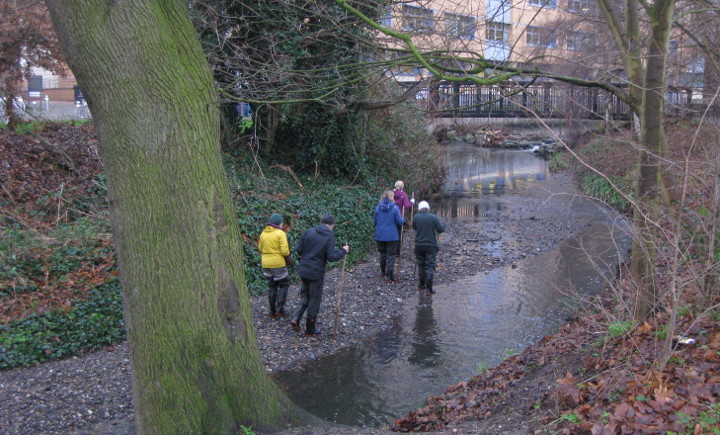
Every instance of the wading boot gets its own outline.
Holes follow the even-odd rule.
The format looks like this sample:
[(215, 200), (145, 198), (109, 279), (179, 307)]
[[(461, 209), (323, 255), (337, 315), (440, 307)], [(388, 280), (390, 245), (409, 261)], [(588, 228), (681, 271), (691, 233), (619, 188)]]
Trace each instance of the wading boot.
[(269, 317), (275, 317), (277, 311), (276, 308), (276, 304), (278, 288), (278, 283), (271, 278), (268, 278), (268, 283), (269, 287), (268, 289), (269, 311)]
[(317, 329), (316, 324), (316, 318), (308, 317), (306, 320), (306, 325), (305, 336), (307, 337), (311, 337), (320, 334), (320, 331)]
[(276, 308), (275, 317), (287, 317), (288, 315), (285, 311), (285, 305), (290, 282), (289, 278), (287, 277), (277, 282), (278, 287), (278, 291), (276, 303)]
[(431, 278), (426, 280), (426, 295), (427, 295), (431, 296), (435, 294), (435, 292), (433, 288), (433, 279)]

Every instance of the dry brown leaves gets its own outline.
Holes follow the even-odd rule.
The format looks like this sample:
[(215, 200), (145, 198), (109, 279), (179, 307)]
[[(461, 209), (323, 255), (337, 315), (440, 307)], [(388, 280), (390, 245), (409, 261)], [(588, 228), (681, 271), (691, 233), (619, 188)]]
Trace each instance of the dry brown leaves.
[[(658, 316), (655, 323), (644, 323), (629, 337), (618, 339), (603, 346), (591, 345), (592, 339), (588, 331), (597, 327), (590, 318), (564, 327), (557, 334), (547, 337), (518, 356), (508, 359), (495, 369), (449, 388), (444, 395), (428, 398), (426, 406), (394, 422), (393, 430), (401, 432), (421, 432), (443, 430), (469, 420), (482, 420), (495, 412), (502, 396), (511, 390), (516, 381), (535, 372), (534, 365), (560, 362), (571, 352), (584, 348), (585, 364), (579, 372), (568, 372), (555, 382), (555, 389), (544, 397), (542, 409), (533, 410), (521, 409), (516, 411), (529, 414), (528, 419), (537, 428), (545, 426), (550, 430), (570, 434), (664, 433), (670, 431), (685, 433), (688, 423), (680, 418), (680, 414), (694, 419), (720, 398), (720, 329), (714, 319), (683, 319), (679, 329), (687, 327), (697, 342), (690, 346), (677, 345), (669, 363), (660, 371), (653, 364), (662, 342), (658, 335), (664, 316)], [(563, 415), (575, 418), (557, 418)]]

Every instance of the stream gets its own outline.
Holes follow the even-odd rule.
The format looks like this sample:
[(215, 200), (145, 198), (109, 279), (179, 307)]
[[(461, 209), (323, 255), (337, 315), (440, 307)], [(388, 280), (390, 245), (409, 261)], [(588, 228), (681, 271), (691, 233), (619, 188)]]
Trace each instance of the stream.
[(621, 219), (600, 203), (572, 194), (559, 194), (548, 178), (545, 160), (528, 151), (486, 149), (457, 146), (447, 149), (448, 175), (444, 193), (432, 199), (432, 210), (445, 222), (455, 221), (472, 227), (492, 241), (482, 241), (482, 249), (499, 258), (516, 248), (511, 224), (501, 218), (519, 210), (535, 210), (541, 215), (582, 224), (583, 229), (578, 235), (542, 252), (536, 252), (508, 266), (461, 278), (448, 285), (436, 285), (437, 295), (431, 298), (418, 293), (416, 306), (390, 322), (388, 328), (358, 345), (307, 363), (298, 368), (276, 374), (273, 379), (299, 406), (326, 420), (351, 426), (381, 427), (423, 405), (426, 397), (441, 394), (450, 386), (500, 362), (556, 330), (563, 324), (576, 306), (577, 295), (589, 296), (599, 293), (613, 275), (618, 262), (623, 260), (630, 242)]

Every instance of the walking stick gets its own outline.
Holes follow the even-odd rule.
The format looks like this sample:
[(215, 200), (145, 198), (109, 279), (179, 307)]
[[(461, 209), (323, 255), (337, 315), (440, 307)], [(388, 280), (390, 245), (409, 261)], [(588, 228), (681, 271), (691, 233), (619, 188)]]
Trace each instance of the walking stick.
[[(417, 260), (413, 262), (413, 270), (411, 278), (411, 280), (414, 280), (417, 266)], [(411, 217), (410, 219), (411, 223), (411, 227), (414, 216), (414, 203), (412, 208), (411, 206)], [(414, 246), (414, 232), (411, 232), (411, 239)], [(414, 192), (412, 192), (412, 197), (414, 200)], [(412, 251), (413, 247), (411, 247), (411, 253), (412, 255)]]
[[(396, 277), (398, 281), (400, 278), (400, 268), (401, 264), (403, 240), (404, 224), (401, 226), (399, 238), (398, 248), (397, 269)], [(404, 217), (404, 206), (401, 212), (401, 216)]]
[(333, 340), (336, 340), (337, 325), (338, 325), (340, 310), (344, 287), (344, 281), (345, 269), (347, 254), (343, 257), (343, 261), (341, 273), (340, 287), (338, 295), (335, 317), (333, 329)]

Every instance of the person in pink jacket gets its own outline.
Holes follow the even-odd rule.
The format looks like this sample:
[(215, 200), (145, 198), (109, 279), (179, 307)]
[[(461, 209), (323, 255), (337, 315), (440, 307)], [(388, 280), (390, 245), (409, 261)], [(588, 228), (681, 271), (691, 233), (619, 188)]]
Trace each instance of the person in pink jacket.
[(404, 214), (405, 209), (410, 210), (414, 203), (414, 199), (409, 199), (407, 195), (404, 191), (404, 181), (398, 180), (395, 184), (395, 188), (393, 191), (393, 199), (395, 203), (400, 211), (402, 216), (404, 217), (405, 213)]
[[(395, 189), (393, 189), (393, 200), (395, 204), (398, 208), (400, 212), (401, 217), (403, 218), (407, 215), (406, 210), (411, 209), (415, 201), (415, 198), (409, 199), (407, 195), (404, 191), (404, 183), (401, 179), (395, 182)], [(399, 256), (402, 249), (402, 241), (400, 239), (396, 256)], [(398, 234), (402, 234), (402, 230), (401, 232), (402, 225), (398, 225)]]

